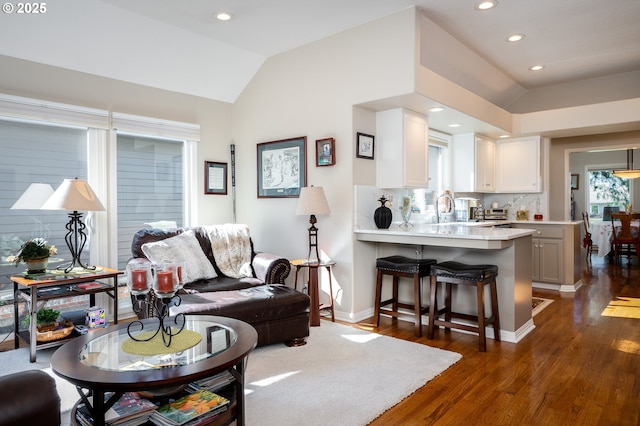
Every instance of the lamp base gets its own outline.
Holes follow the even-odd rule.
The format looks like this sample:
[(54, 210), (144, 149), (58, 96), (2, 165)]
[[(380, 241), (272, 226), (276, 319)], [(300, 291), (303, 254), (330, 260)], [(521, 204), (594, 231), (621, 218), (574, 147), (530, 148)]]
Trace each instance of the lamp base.
[(88, 265), (82, 264), (79, 260), (75, 261), (71, 261), (56, 267), (56, 270), (61, 270), (66, 273), (75, 272), (96, 271), (97, 267), (92, 265)]
[(70, 272), (77, 267), (92, 271), (97, 268), (94, 266), (84, 264), (80, 259), (82, 251), (87, 240), (87, 237), (84, 231), (86, 227), (82, 220), (82, 213), (75, 211), (68, 214), (70, 220), (66, 225), (67, 233), (64, 237), (72, 257), (71, 261), (56, 268), (59, 270), (64, 270), (65, 274)]

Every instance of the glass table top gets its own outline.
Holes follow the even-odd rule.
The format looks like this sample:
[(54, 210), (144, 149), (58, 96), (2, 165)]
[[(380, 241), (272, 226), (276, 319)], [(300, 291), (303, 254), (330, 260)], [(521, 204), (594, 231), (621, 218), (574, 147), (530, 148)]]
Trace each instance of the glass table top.
[[(200, 342), (188, 349), (173, 353), (158, 355), (138, 355), (129, 353), (122, 350), (122, 344), (130, 338), (126, 327), (121, 328), (97, 337), (84, 344), (78, 353), (78, 359), (82, 364), (102, 370), (122, 372), (127, 371), (138, 371), (158, 369), (170, 367), (189, 365), (214, 356), (230, 348), (239, 339), (236, 331), (230, 327), (214, 321), (199, 319), (186, 319), (184, 330), (189, 330), (200, 334), (201, 338)], [(157, 321), (145, 322), (144, 332), (148, 332), (152, 327), (155, 331)], [(134, 322), (131, 326), (131, 334), (135, 336), (139, 331)]]

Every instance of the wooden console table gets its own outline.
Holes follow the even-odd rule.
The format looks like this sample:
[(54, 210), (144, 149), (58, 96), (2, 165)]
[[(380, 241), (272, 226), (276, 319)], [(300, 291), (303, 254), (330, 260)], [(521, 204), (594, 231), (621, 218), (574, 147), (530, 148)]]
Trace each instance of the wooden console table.
[[(96, 271), (88, 270), (66, 274), (62, 271), (47, 271), (47, 273), (35, 275), (18, 275), (10, 277), (14, 287), (14, 346), (17, 350), (19, 343), (19, 337), (23, 337), (29, 344), (30, 350), (30, 362), (36, 362), (36, 350), (60, 345), (70, 340), (70, 337), (50, 342), (37, 343), (37, 328), (35, 319), (38, 309), (37, 304), (39, 300), (43, 301), (89, 294), (91, 307), (95, 304), (95, 293), (105, 293), (113, 299), (113, 311), (114, 323), (117, 324), (118, 318), (118, 290), (117, 277), (124, 272), (103, 267), (96, 267)], [(19, 333), (19, 320), (18, 303), (21, 298), (29, 303), (30, 322), (28, 332)], [(81, 289), (76, 285), (97, 280), (111, 280), (111, 285), (106, 284), (100, 287), (88, 289)]]

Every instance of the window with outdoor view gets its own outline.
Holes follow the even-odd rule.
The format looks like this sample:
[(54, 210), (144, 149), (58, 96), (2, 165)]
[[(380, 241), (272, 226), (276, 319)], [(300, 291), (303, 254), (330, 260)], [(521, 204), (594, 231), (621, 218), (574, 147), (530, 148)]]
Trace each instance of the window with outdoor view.
[(589, 188), (588, 195), (588, 207), (591, 218), (601, 218), (603, 213), (604, 207), (618, 207), (620, 211), (624, 211), (627, 205), (632, 204), (630, 186), (630, 180), (621, 178), (614, 175), (612, 170), (589, 170), (588, 175)]

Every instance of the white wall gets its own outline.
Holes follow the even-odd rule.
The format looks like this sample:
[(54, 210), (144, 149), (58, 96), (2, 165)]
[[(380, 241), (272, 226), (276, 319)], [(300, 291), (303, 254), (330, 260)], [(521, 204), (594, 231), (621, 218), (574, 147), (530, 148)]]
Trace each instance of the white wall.
[[(355, 282), (353, 230), (353, 183), (375, 183), (375, 161), (355, 158), (355, 135), (357, 131), (375, 133), (375, 113), (353, 106), (357, 103), (412, 91), (415, 38), (415, 9), (408, 9), (392, 16), (282, 54), (268, 60), (238, 99), (233, 108), (233, 133), (242, 167), (238, 172), (238, 189), (241, 196), (238, 200), (238, 220), (249, 224), (257, 249), (281, 254), (289, 258), (306, 257), (308, 217), (295, 215), (297, 198), (277, 198), (257, 199), (256, 144), (300, 136), (307, 136), (307, 183), (317, 186), (323, 186), (331, 209), (331, 215), (318, 217), (319, 247), (338, 264), (334, 268), (334, 292), (339, 293), (336, 316), (348, 319), (373, 301), (368, 292), (375, 282)], [(315, 167), (315, 139), (334, 137), (336, 141), (336, 165), (331, 167)], [(356, 297), (360, 287), (364, 287), (365, 297)], [(325, 279), (321, 284), (324, 292), (328, 283)]]

